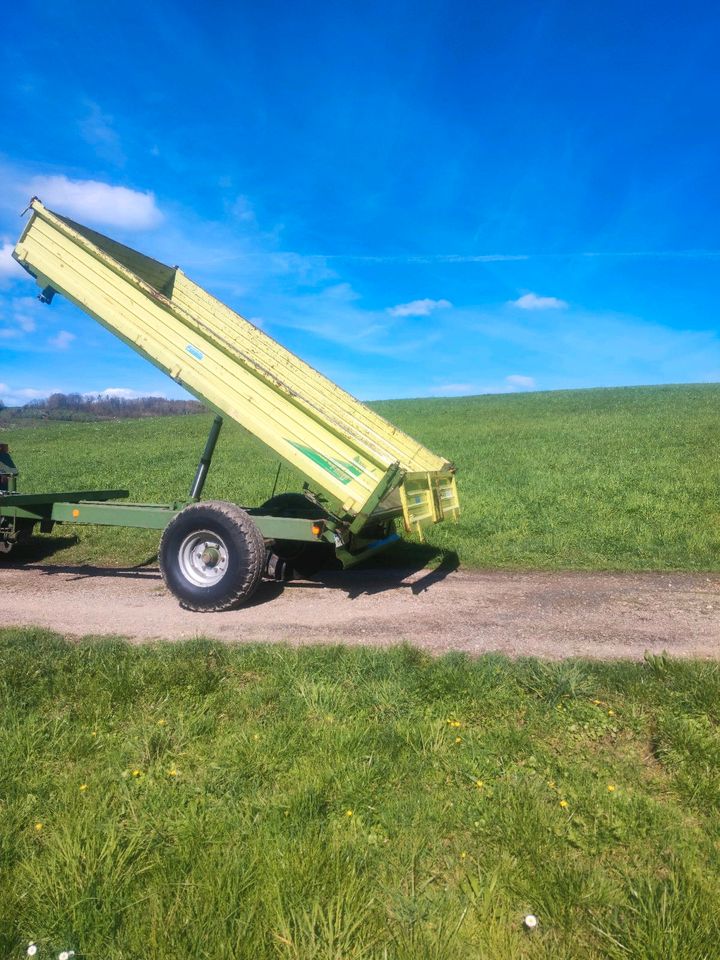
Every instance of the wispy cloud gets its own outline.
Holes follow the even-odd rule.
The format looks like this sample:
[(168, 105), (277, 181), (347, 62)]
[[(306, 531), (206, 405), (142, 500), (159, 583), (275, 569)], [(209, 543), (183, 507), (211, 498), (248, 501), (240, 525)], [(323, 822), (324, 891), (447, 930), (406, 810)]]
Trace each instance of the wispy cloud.
[(477, 386), (471, 382), (461, 382), (457, 383), (448, 383), (435, 385), (430, 388), (433, 395), (440, 396), (467, 396), (476, 392)]
[(48, 341), (49, 345), (55, 349), (60, 351), (68, 349), (71, 343), (76, 339), (76, 335), (68, 331), (60, 330), (57, 335)]
[(112, 116), (102, 111), (98, 104), (92, 101), (88, 101), (86, 115), (79, 121), (78, 126), (82, 138), (93, 147), (99, 157), (118, 166), (123, 166), (126, 159), (122, 149), (119, 135), (114, 128)]
[(233, 216), (237, 221), (250, 224), (256, 224), (256, 216), (251, 202), (247, 196), (243, 195), (239, 195), (231, 206), (231, 212)]
[(712, 260), (720, 259), (720, 249), (682, 249), (678, 250), (631, 250), (581, 251), (547, 252), (540, 251), (516, 254), (502, 253), (472, 254), (442, 253), (384, 255), (370, 255), (338, 253), (315, 254), (327, 261), (335, 261), (386, 264), (473, 264), (544, 260), (556, 261), (580, 259), (667, 259)]
[(7, 340), (20, 338), (34, 331), (36, 327), (35, 315), (37, 304), (35, 299), (31, 297), (16, 297), (2, 302), (2, 321), (4, 325), (0, 329), (0, 338)]
[(452, 303), (446, 299), (433, 300), (433, 299), (426, 298), (416, 300), (389, 308), (387, 311), (392, 317), (423, 317), (428, 316), (435, 311), (439, 309), (448, 309), (452, 307)]
[(0, 383), (0, 398), (6, 406), (21, 406), (31, 401), (47, 397), (52, 391), (36, 389), (37, 388), (14, 388), (10, 385), (6, 383)]
[(536, 386), (536, 382), (533, 377), (522, 375), (514, 374), (506, 377), (505, 379), (507, 384), (513, 387), (532, 388)]
[(37, 195), (48, 206), (75, 219), (92, 224), (99, 224), (134, 230), (148, 230), (159, 226), (164, 218), (157, 205), (155, 195), (151, 192), (144, 192), (95, 180), (73, 180), (63, 175), (35, 176), (27, 184), (26, 193)]
[(331, 254), (315, 254), (329, 261), (336, 261), (385, 264), (443, 264), (486, 263), (524, 261), (532, 258), (532, 254), (509, 254), (497, 253), (470, 255), (458, 254), (440, 254), (436, 253), (426, 254), (372, 255), (366, 255), (329, 253)]
[(564, 309), (568, 307), (568, 303), (561, 299), (550, 296), (541, 296), (535, 293), (531, 292), (520, 296), (517, 300), (509, 301), (509, 305), (525, 310), (537, 310)]
[(101, 397), (111, 399), (124, 399), (128, 400), (151, 396), (156, 397), (164, 397), (165, 394), (157, 392), (143, 392), (127, 387), (108, 387), (99, 391), (89, 391), (83, 395), (87, 398)]

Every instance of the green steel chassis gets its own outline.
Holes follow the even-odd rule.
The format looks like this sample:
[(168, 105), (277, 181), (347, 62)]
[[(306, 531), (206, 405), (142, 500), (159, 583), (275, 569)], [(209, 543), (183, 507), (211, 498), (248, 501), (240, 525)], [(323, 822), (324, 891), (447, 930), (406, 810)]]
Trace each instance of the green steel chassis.
[[(188, 499), (165, 504), (115, 502), (125, 500), (130, 492), (123, 489), (26, 494), (17, 491), (18, 472), (5, 444), (0, 444), (0, 546), (7, 553), (14, 544), (30, 536), (36, 524), (42, 533), (50, 533), (55, 524), (115, 526), (163, 531), (174, 517), (188, 505), (199, 503), (222, 423), (222, 418), (216, 416), (194, 478)], [(344, 568), (351, 567), (400, 539), (392, 528), (391, 517), (387, 518), (387, 534), (381, 537), (365, 536), (355, 520), (351, 525), (329, 515), (320, 521), (299, 517), (265, 515), (261, 508), (243, 507), (267, 542), (280, 541), (327, 542)]]

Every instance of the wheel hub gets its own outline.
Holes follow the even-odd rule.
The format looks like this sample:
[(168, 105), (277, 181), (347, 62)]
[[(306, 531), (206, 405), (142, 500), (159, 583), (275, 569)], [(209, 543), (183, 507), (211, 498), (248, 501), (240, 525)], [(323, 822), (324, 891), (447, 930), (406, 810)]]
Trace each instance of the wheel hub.
[(201, 558), (203, 563), (209, 568), (216, 567), (220, 560), (220, 552), (215, 546), (207, 546), (203, 552)]
[(221, 536), (209, 531), (197, 531), (188, 535), (181, 544), (178, 555), (179, 567), (184, 577), (196, 586), (207, 587), (219, 582), (225, 575), (228, 569), (229, 555), (228, 549)]

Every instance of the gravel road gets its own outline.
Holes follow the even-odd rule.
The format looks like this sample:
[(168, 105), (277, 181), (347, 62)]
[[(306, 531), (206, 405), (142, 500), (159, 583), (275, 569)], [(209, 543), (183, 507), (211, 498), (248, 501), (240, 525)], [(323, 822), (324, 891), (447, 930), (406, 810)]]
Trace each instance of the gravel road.
[(330, 575), (324, 582), (297, 581), (284, 585), (264, 583), (249, 605), (223, 615), (184, 612), (165, 589), (157, 568), (110, 569), (43, 565), (18, 566), (7, 563), (0, 566), (0, 621), (4, 625), (40, 625), (68, 635), (107, 634), (126, 636), (138, 642), (155, 638), (175, 640), (204, 634), (225, 641), (286, 641), (292, 643), (341, 642), (385, 646), (405, 640), (437, 654), (456, 649), (474, 654), (489, 651), (548, 657), (641, 658), (646, 651), (707, 658), (720, 656), (720, 574), (636, 574), (470, 571), (352, 571)]

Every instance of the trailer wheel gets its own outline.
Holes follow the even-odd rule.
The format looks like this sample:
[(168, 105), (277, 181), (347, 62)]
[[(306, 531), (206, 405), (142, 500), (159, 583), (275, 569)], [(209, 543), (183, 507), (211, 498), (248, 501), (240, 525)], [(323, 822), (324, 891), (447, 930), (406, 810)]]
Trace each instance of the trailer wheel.
[(265, 558), (265, 549), (263, 537), (249, 515), (237, 505), (220, 501), (207, 501), (187, 506), (173, 518), (163, 532), (159, 550), (160, 569), (166, 585), (183, 608), (194, 611), (225, 611), (237, 607), (252, 595), (262, 578)]
[[(288, 564), (296, 572), (301, 576), (313, 576), (322, 570), (337, 568), (338, 564), (333, 547), (326, 542), (311, 543), (302, 541), (284, 540), (274, 540), (273, 553)], [(274, 517), (283, 517), (300, 518), (312, 520), (325, 519), (328, 515), (325, 510), (300, 493), (283, 493), (270, 498), (258, 510)]]

